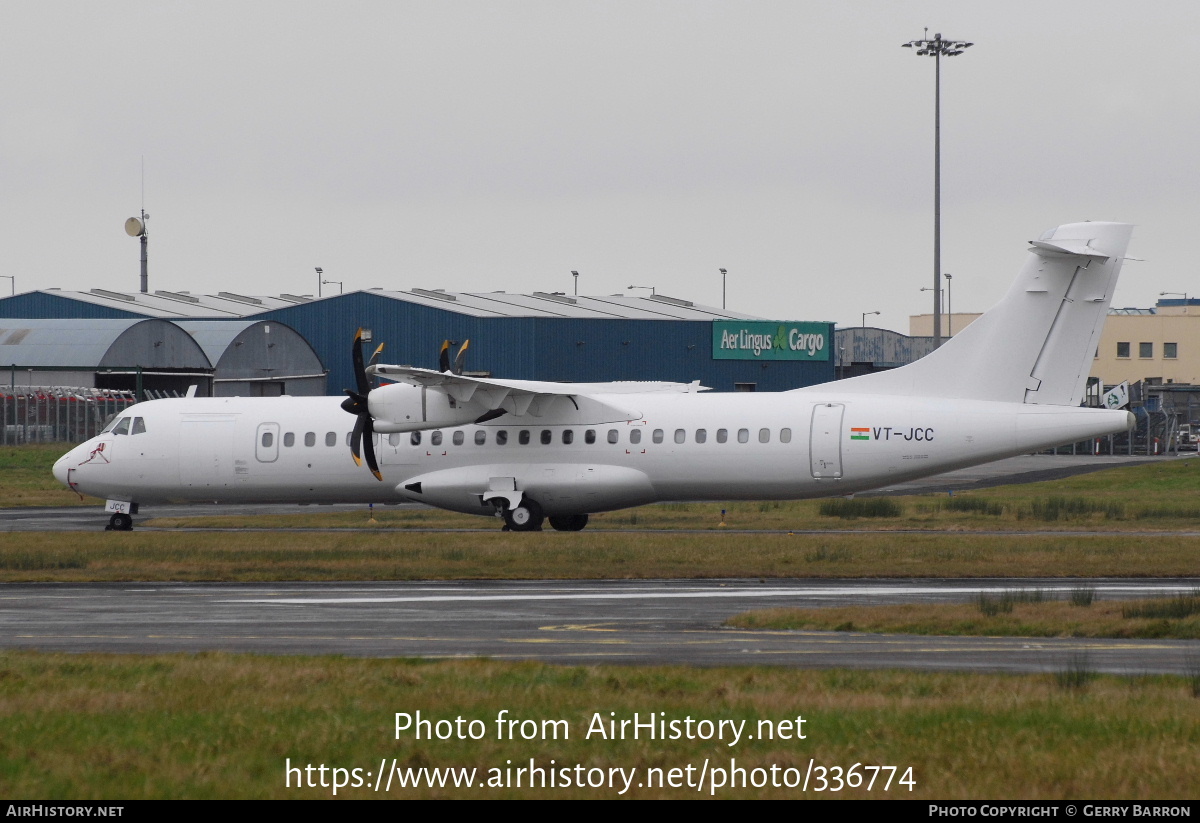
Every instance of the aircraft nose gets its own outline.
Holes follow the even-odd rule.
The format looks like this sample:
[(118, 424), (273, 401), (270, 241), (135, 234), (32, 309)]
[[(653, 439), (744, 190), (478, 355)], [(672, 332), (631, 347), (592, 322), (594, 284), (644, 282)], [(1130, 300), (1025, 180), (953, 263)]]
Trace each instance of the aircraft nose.
[(54, 463), (52, 471), (55, 478), (61, 483), (69, 486), (68, 479), (68, 471), (74, 464), (74, 457), (75, 451), (74, 449), (61, 457)]

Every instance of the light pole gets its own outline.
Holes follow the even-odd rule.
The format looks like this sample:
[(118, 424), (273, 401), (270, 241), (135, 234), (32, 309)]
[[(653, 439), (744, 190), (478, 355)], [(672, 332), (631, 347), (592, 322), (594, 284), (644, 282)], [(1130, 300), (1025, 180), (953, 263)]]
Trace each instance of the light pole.
[(1188, 299), (1187, 293), (1165, 292), (1160, 292), (1159, 296), (1173, 295), (1180, 296), (1185, 300), (1185, 306)]
[(947, 339), (953, 337), (952, 328), (952, 290), (951, 292), (952, 276), (950, 273), (945, 273), (944, 276), (946, 280), (947, 314)]
[(578, 296), (578, 284), (579, 272), (575, 270), (572, 270), (572, 275), (574, 279), (574, 296)]
[(630, 289), (650, 289), (653, 297), (656, 293), (656, 287), (652, 286), (629, 285), (625, 288)]
[(941, 317), (940, 296), (941, 292), (940, 233), (940, 58), (960, 55), (974, 44), (966, 41), (944, 40), (939, 32), (933, 39), (928, 39), (926, 28), (925, 39), (911, 41), (901, 45), (906, 48), (916, 48), (918, 56), (932, 56), (935, 60), (935, 170), (934, 181), (935, 185), (934, 198), (934, 287), (935, 294), (934, 315), (934, 348), (940, 347), (941, 341)]
[(862, 327), (865, 331), (866, 326), (865, 325), (865, 317), (869, 315), (879, 315), (882, 313), (879, 311), (873, 311), (869, 312), (862, 312)]
[(727, 270), (723, 268), (718, 269), (722, 275), (722, 309), (726, 310), (726, 280)]
[[(935, 302), (935, 324), (940, 316), (943, 289), (936, 289)], [(941, 341), (940, 330), (936, 324), (935, 326), (935, 348), (939, 346)], [(934, 291), (933, 287), (921, 287), (919, 291)]]
[(315, 271), (317, 275), (318, 281), (318, 298), (322, 298), (322, 291), (321, 287), (322, 285), (323, 271), (323, 267), (315, 267)]
[(337, 284), (339, 287), (339, 295), (343, 294), (343, 281), (321, 280), (322, 284)]

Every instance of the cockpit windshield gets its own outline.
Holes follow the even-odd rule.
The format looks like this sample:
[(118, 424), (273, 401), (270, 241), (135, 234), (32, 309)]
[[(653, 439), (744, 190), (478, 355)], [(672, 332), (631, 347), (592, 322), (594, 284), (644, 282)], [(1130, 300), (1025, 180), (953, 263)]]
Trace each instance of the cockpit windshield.
[(143, 417), (117, 417), (110, 421), (100, 433), (111, 433), (115, 435), (134, 435), (145, 433), (147, 429)]

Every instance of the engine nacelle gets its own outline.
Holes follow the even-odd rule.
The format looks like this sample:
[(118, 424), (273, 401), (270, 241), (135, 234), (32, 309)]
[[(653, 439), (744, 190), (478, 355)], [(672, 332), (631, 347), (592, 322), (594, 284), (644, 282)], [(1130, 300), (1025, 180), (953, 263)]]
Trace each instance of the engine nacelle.
[(374, 421), (374, 431), (381, 433), (393, 433), (452, 427), (469, 424), (484, 414), (486, 410), (477, 404), (457, 402), (443, 392), (409, 384), (398, 383), (378, 387), (368, 394), (368, 409)]

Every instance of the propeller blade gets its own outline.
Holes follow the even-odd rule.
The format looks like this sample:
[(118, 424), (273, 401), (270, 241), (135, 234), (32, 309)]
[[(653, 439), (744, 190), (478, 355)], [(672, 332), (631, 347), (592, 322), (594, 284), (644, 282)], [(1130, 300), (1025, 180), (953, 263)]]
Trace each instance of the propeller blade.
[(347, 397), (340, 405), (343, 410), (349, 413), (359, 415), (367, 408), (365, 397), (351, 390), (345, 390)]
[(443, 343), (439, 355), (439, 371), (444, 372), (450, 371), (449, 349), (451, 345), (451, 341), (447, 339)]
[(381, 343), (376, 349), (369, 361), (368, 366), (374, 366), (379, 356), (382, 352), (384, 350), (385, 344)]
[(363, 416), (358, 419), (365, 421), (362, 443), (364, 456), (367, 466), (377, 480), (382, 481), (383, 477), (379, 469), (373, 445), (374, 435), (373, 422), (369, 416)]
[[(373, 440), (374, 434), (373, 420), (370, 414), (368, 399), (371, 388), (371, 382), (365, 370), (361, 348), (362, 332), (361, 327), (356, 333), (352, 347), (352, 359), (358, 391), (345, 389), (347, 397), (341, 404), (342, 410), (355, 415), (356, 419), (350, 440), (351, 453), (356, 465), (361, 466), (365, 457), (368, 468), (378, 480), (383, 481), (376, 458)], [(370, 359), (372, 366), (385, 347), (381, 343)]]
[(463, 367), (465, 362), (466, 354), (470, 342), (469, 339), (464, 342), (457, 355), (454, 362), (453, 371), (454, 375), (461, 375), (463, 371)]
[(357, 384), (358, 394), (365, 396), (370, 390), (370, 382), (365, 372), (365, 370), (361, 348), (362, 329), (360, 328), (356, 333), (352, 347), (352, 355), (353, 367)]
[(363, 432), (368, 418), (361, 414), (357, 416), (351, 439), (351, 450), (352, 456), (357, 466), (362, 466), (362, 460), (360, 457), (360, 448), (362, 441)]

